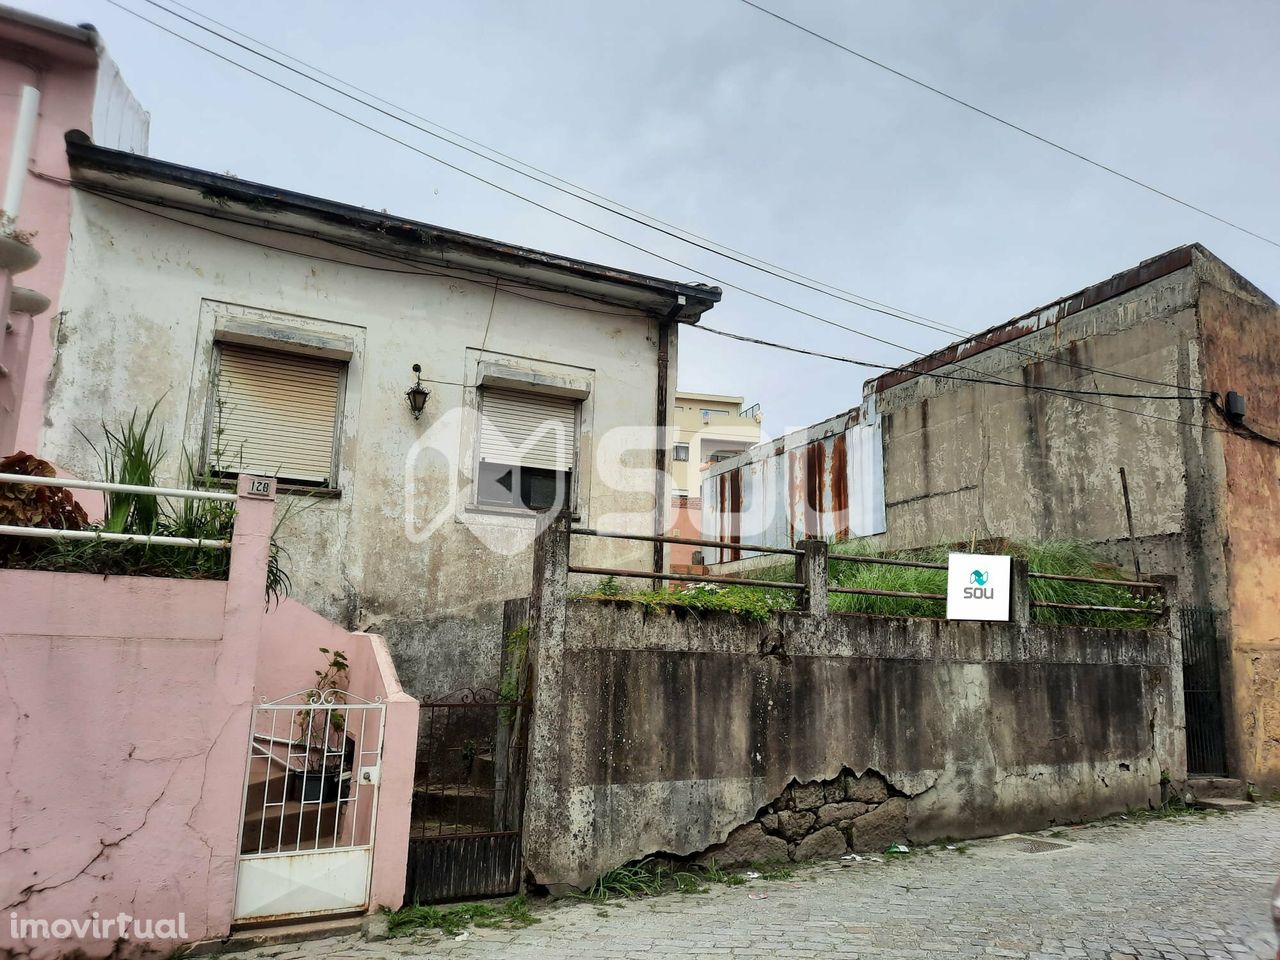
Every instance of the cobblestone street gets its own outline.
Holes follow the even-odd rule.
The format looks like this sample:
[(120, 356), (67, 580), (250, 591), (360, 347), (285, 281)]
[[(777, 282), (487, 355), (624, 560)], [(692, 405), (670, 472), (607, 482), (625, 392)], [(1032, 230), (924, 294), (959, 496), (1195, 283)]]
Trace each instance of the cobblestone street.
[(373, 943), (354, 937), (264, 948), (237, 956), (296, 960), (417, 956), (519, 960), (676, 957), (816, 957), (825, 960), (866, 957), (1149, 958), (1275, 958), (1268, 894), (1280, 871), (1280, 805), (1269, 804), (1241, 813), (1135, 823), (1118, 821), (1036, 836), (1041, 841), (1068, 843), (1064, 848), (1029, 853), (1027, 841), (977, 841), (960, 850), (937, 849), (889, 862), (831, 863), (803, 869), (786, 881), (754, 881), (742, 886), (715, 885), (707, 895), (670, 895), (603, 908), (590, 902), (568, 902), (537, 908), (543, 922), (520, 930), (471, 930), (460, 940), (435, 934)]

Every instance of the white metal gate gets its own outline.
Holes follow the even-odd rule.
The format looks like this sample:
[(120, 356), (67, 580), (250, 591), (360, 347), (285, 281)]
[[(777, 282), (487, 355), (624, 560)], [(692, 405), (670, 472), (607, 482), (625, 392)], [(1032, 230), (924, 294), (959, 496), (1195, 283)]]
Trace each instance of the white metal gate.
[(385, 714), (384, 703), (366, 701), (339, 689), (312, 689), (254, 706), (249, 742), (242, 810), (235, 910), (236, 922), (274, 920), (359, 911), (368, 905)]

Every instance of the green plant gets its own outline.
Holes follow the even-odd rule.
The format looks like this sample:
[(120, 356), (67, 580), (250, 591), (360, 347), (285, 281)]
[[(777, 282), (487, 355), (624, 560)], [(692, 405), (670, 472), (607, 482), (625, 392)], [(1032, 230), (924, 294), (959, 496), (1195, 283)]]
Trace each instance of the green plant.
[(743, 587), (717, 584), (695, 584), (678, 591), (643, 591), (606, 594), (596, 591), (578, 595), (577, 599), (602, 600), (635, 604), (650, 610), (683, 609), (698, 611), (733, 613), (755, 622), (765, 622), (774, 611), (794, 608), (794, 597), (786, 591), (780, 589)]
[(522, 928), (542, 921), (530, 911), (526, 898), (522, 895), (499, 905), (477, 903), (443, 907), (424, 905), (413, 905), (387, 913), (389, 936), (402, 937), (420, 930), (436, 929), (450, 936), (456, 935), (469, 926), (485, 928), (499, 927)]
[(611, 575), (602, 579), (596, 588), (595, 593), (601, 596), (610, 597), (616, 597), (622, 592), (617, 578)]
[[(85, 434), (76, 427), (77, 432), (99, 459), (103, 480), (112, 483), (151, 487), (156, 485), (157, 470), (164, 457), (163, 429), (155, 429), (154, 418), (161, 401), (157, 400), (140, 421), (137, 409), (125, 421), (113, 429), (104, 420), (100, 422), (104, 438), (101, 449)], [(151, 534), (157, 532), (161, 511), (157, 498), (150, 494), (114, 491), (105, 494), (105, 514), (101, 529), (105, 532)]]
[(655, 862), (647, 859), (638, 863), (620, 866), (606, 872), (584, 893), (577, 896), (583, 899), (603, 901), (619, 898), (634, 898), (659, 894), (664, 886), (663, 868)]
[[(99, 540), (43, 540), (36, 543), (14, 543), (20, 538), (0, 538), (0, 563), (8, 567), (110, 575), (171, 577), (199, 579), (227, 579), (230, 566), (230, 550)], [(24, 525), (85, 529), (149, 536), (164, 536), (227, 542), (232, 538), (235, 520), (235, 503), (204, 499), (174, 498), (172, 505), (149, 493), (114, 491), (106, 495), (104, 522), (93, 527), (65, 488), (52, 487), (32, 488), (47, 491), (40, 499), (56, 498), (63, 513), (25, 521)], [(136, 410), (115, 428), (102, 422), (103, 439), (99, 445), (80, 432), (98, 460), (104, 481), (139, 486), (157, 487), (160, 466), (166, 456), (162, 430), (155, 422), (159, 401), (143, 415)], [(288, 554), (277, 538), (283, 524), (318, 501), (291, 498), (278, 513), (270, 538), (264, 598), (269, 606), (289, 594), (292, 584), (285, 567)], [(211, 469), (199, 470), (185, 449), (179, 471), (180, 483), (191, 490), (223, 490), (223, 481)], [(5, 485), (0, 490), (0, 512), (9, 500), (22, 495), (24, 513), (31, 513), (27, 486)], [(210, 462), (217, 463), (224, 453), (216, 448)]]
[(328, 657), (324, 670), (315, 670), (316, 680), (307, 707), (297, 710), (295, 716), (299, 731), (295, 743), (301, 748), (308, 770), (322, 769), (332, 754), (342, 755), (345, 726), (345, 714), (333, 707), (346, 702), (346, 687), (349, 681), (349, 663), (344, 651), (320, 647), (318, 651)]

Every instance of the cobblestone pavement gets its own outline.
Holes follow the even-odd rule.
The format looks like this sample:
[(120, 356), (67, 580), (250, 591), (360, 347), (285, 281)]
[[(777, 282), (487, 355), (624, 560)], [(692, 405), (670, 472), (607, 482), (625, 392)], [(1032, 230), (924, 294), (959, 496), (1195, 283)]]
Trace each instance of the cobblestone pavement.
[(708, 895), (668, 895), (607, 908), (575, 900), (537, 909), (543, 922), (518, 930), (470, 930), (462, 940), (436, 935), (368, 943), (356, 936), (265, 948), (241, 955), (285, 960), (397, 958), (407, 956), (517, 960), (581, 960), (671, 957), (900, 958), (1195, 958), (1275, 958), (1269, 914), (1269, 892), (1280, 871), (1280, 804), (1266, 804), (1242, 813), (1135, 823), (1098, 824), (1043, 838), (1069, 842), (1069, 848), (1032, 853), (1010, 840), (977, 841), (957, 851), (918, 852), (892, 862), (832, 863), (802, 869), (787, 881), (755, 881), (736, 887), (716, 885)]

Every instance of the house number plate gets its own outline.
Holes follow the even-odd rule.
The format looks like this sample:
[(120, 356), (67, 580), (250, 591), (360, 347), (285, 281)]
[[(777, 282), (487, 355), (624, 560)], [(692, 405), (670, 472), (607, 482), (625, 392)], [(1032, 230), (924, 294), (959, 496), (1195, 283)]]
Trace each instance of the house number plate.
[(252, 497), (271, 498), (274, 493), (274, 480), (270, 478), (250, 477), (246, 495)]

